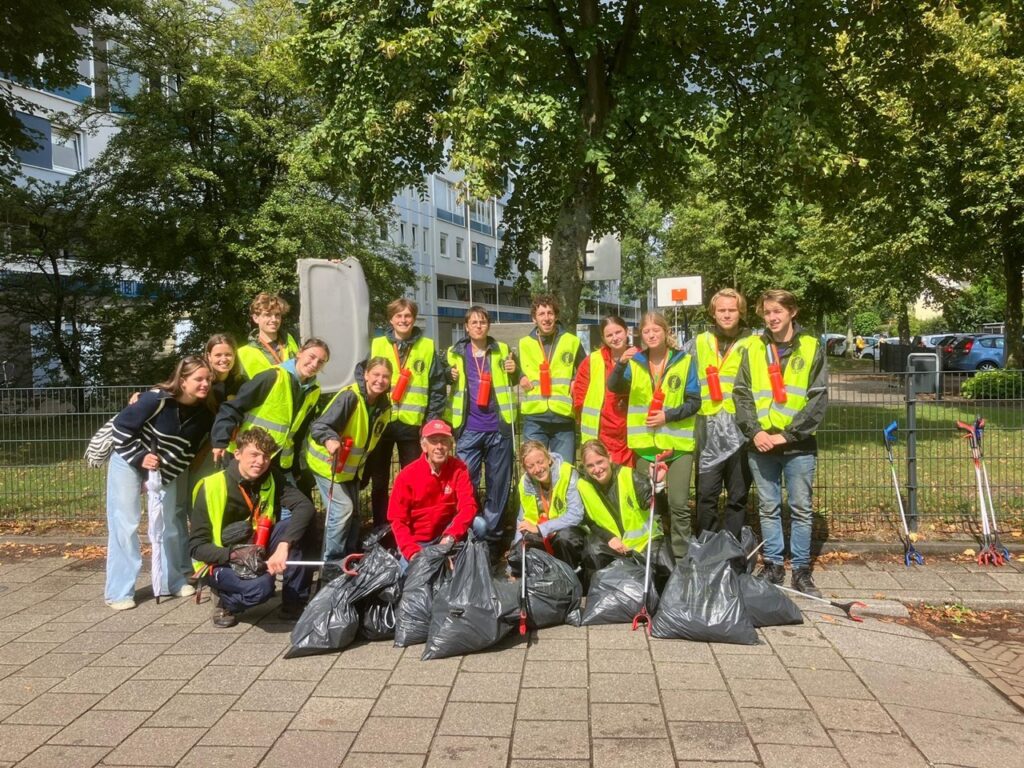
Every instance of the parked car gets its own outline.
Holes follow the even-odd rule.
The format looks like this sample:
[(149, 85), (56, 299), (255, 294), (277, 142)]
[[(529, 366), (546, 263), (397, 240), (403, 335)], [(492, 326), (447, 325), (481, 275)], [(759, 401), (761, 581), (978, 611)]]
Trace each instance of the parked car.
[(921, 338), (923, 346), (930, 350), (934, 350), (949, 337), (956, 335), (950, 332), (942, 332), (942, 333), (923, 335)]
[(942, 368), (947, 368), (947, 361), (953, 353), (955, 347), (958, 342), (964, 339), (976, 337), (979, 334), (958, 333), (953, 334), (949, 334), (937, 340), (935, 350), (940, 359), (940, 364)]
[(987, 371), (1002, 368), (1005, 362), (1005, 340), (1003, 335), (993, 334), (976, 335), (958, 339), (949, 355), (945, 358), (944, 367), (948, 370), (971, 371)]
[(848, 343), (847, 338), (844, 334), (829, 333), (822, 334), (821, 341), (825, 346), (828, 355), (840, 357), (845, 355)]

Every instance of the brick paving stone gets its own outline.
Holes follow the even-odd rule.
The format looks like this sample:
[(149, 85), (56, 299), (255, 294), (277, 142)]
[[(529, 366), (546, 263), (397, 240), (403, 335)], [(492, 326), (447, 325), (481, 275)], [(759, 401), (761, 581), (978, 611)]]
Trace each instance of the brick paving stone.
[(377, 716), (406, 717), (427, 717), (436, 719), (441, 717), (449, 694), (449, 688), (442, 686), (411, 686), (389, 685), (383, 690), (372, 709), (372, 715)]
[(355, 734), (344, 732), (319, 732), (313, 740), (308, 732), (296, 732), (283, 733), (260, 764), (261, 768), (330, 768), (338, 768), (353, 742)]
[(387, 670), (375, 670), (333, 669), (319, 682), (313, 692), (313, 696), (330, 696), (377, 699), (388, 680), (391, 672)]
[(569, 688), (560, 690), (554, 689), (526, 688), (519, 693), (517, 715), (518, 719), (541, 720), (572, 720), (587, 721), (589, 714), (588, 696), (586, 690)]
[(370, 717), (365, 722), (352, 746), (353, 752), (386, 752), (420, 754), (427, 754), (438, 721), (425, 718)]
[[(415, 646), (410, 649), (401, 649), (395, 648), (389, 643), (367, 643), (360, 645), (352, 645), (336, 656), (334, 668), (383, 669), (393, 670), (410, 651), (409, 659), (419, 661), (419, 657), (422, 652), (423, 646)], [(443, 666), (446, 660), (435, 660), (431, 664)], [(455, 665), (458, 666), (458, 659), (454, 659)]]
[(55, 642), (24, 642), (20, 640), (0, 646), (0, 664), (7, 665), (27, 665), (56, 648), (61, 643)]
[(593, 673), (590, 677), (590, 696), (592, 702), (633, 703), (657, 703), (659, 700), (657, 682), (653, 674), (640, 674), (636, 675)]
[[(458, 670), (460, 658), (451, 658), (421, 662), (418, 657), (407, 657), (394, 666), (392, 675), (389, 679), (390, 684), (419, 685), (453, 685)], [(418, 646), (415, 650), (420, 651)]]
[(870, 569), (848, 568), (842, 571), (851, 588), (860, 590), (882, 592), (889, 590), (897, 590), (901, 588), (900, 584), (890, 573), (871, 571)]
[(350, 753), (342, 763), (341, 768), (422, 768), (426, 759), (426, 755), (394, 754), (360, 753)]
[(63, 682), (51, 689), (52, 693), (91, 693), (108, 694), (127, 680), (134, 674), (134, 670), (130, 668), (116, 667), (87, 667), (73, 673)]
[(797, 749), (790, 746), (778, 745), (760, 745), (759, 750), (764, 768), (854, 768), (845, 761), (839, 751), (833, 748), (819, 747), (801, 747)]
[(585, 639), (568, 639), (559, 638), (542, 642), (534, 642), (527, 652), (527, 660), (563, 661), (572, 662), (587, 662), (587, 643)]
[(765, 639), (775, 648), (782, 646), (807, 646), (832, 649), (830, 643), (821, 633), (817, 627), (811, 624), (804, 625), (773, 627), (764, 628), (760, 630)]
[(141, 710), (156, 711), (161, 707), (185, 684), (181, 680), (129, 680), (114, 690), (95, 705), (95, 709), (118, 710)]
[(666, 719), (670, 721), (739, 722), (740, 717), (732, 696), (726, 691), (696, 691), (672, 690), (662, 692), (661, 698)]
[(125, 668), (134, 675), (133, 680), (175, 680), (186, 681), (190, 680), (206, 668), (214, 657), (208, 654), (193, 656), (159, 656), (141, 669)]
[(19, 725), (0, 723), (0, 755), (7, 759), (15, 761), (21, 760), (45, 742), (60, 729), (57, 726)]
[(229, 634), (206, 634), (193, 632), (170, 646), (164, 653), (171, 655), (217, 654), (223, 651), (237, 640), (237, 635)]
[(705, 643), (698, 643), (681, 640), (674, 641), (670, 640), (651, 641), (650, 648), (650, 653), (656, 664), (663, 661), (693, 663), (714, 663), (715, 659), (710, 646)]
[(657, 675), (658, 687), (662, 690), (726, 690), (726, 683), (724, 678), (716, 665), (712, 664), (665, 662), (659, 662), (654, 669)]
[(231, 709), (241, 711), (263, 711), (269, 709), (288, 712), (297, 712), (309, 697), (315, 687), (315, 683), (307, 681), (272, 681), (258, 680), (232, 705)]
[(515, 702), (518, 697), (519, 687), (521, 676), (515, 673), (481, 673), (459, 672), (452, 687), (450, 697), (451, 701), (470, 701), (504, 703)]
[(179, 692), (172, 697), (148, 719), (145, 725), (155, 727), (201, 727), (208, 728), (214, 725), (236, 700), (237, 696), (230, 694), (188, 694)]
[(372, 700), (352, 698), (333, 698), (311, 697), (305, 703), (288, 726), (289, 730), (338, 731), (357, 732), (366, 720), (373, 705)]
[(774, 647), (776, 654), (783, 664), (788, 668), (828, 669), (846, 671), (850, 669), (848, 665), (838, 653), (831, 648), (823, 648), (807, 646), (779, 645)]
[(83, 652), (101, 654), (108, 651), (130, 637), (130, 633), (104, 632), (86, 631), (67, 641), (57, 648), (55, 652)]
[(85, 713), (50, 738), (47, 743), (62, 745), (115, 747), (125, 739), (149, 717), (149, 713), (128, 711), (108, 711), (92, 710)]
[(546, 688), (561, 688), (565, 687), (584, 688), (588, 687), (588, 672), (585, 665), (569, 665), (559, 662), (535, 661), (529, 661), (524, 665), (521, 686), (525, 688), (529, 687)]
[(515, 673), (521, 673), (526, 659), (526, 648), (514, 647), (468, 655), (463, 658), (460, 668), (462, 672)]
[(61, 644), (80, 635), (90, 628), (91, 624), (85, 623), (70, 623), (51, 621), (36, 628), (24, 634), (19, 638), (20, 642), (37, 643), (54, 643)]
[(604, 704), (596, 703), (591, 706), (590, 720), (591, 729), (595, 737), (642, 739), (650, 738), (654, 739), (667, 738), (668, 734), (664, 713), (661, 707), (655, 704), (633, 704), (627, 707), (616, 704)]
[(331, 668), (334, 659), (329, 655), (316, 655), (291, 659), (277, 658), (265, 667), (260, 676), (260, 680), (273, 681), (296, 681), (319, 682)]
[(256, 768), (267, 751), (267, 748), (251, 746), (213, 746), (199, 745), (188, 751), (175, 768)]
[(808, 696), (808, 700), (823, 726), (830, 731), (837, 730), (859, 731), (875, 733), (892, 733), (898, 731), (897, 726), (881, 705), (876, 700), (847, 699), (822, 696)]
[(777, 658), (764, 658), (760, 656), (743, 656), (723, 654), (717, 656), (718, 664), (724, 677), (728, 679), (750, 678), (755, 679), (788, 679), (789, 676), (785, 668)]
[(167, 624), (159, 622), (153, 622), (131, 634), (129, 642), (146, 644), (153, 643), (172, 645), (180, 641), (191, 633), (193, 627), (177, 624)]
[(927, 768), (928, 762), (918, 750), (904, 736), (896, 734), (855, 733), (838, 731), (831, 734), (836, 746), (849, 764), (853, 766), (871, 765), (875, 768)]
[(42, 656), (35, 661), (21, 668), (19, 675), (27, 677), (35, 676), (40, 677), (50, 677), (69, 676), (91, 664), (101, 656), (97, 653), (59, 653), (55, 651)]
[(742, 708), (748, 707), (758, 708), (765, 702), (771, 702), (771, 706), (780, 709), (808, 709), (809, 705), (797, 686), (791, 680), (762, 680), (736, 679), (727, 681), (730, 689), (738, 705)]
[[(515, 704), (464, 702), (449, 702), (446, 707), (437, 732), (443, 735), (486, 736), (511, 737), (516, 709)], [(524, 689), (523, 694), (528, 690), (551, 690), (549, 689)]]
[(99, 763), (110, 750), (108, 747), (72, 746), (66, 745), (43, 745), (18, 764), (20, 768), (91, 768)]
[(253, 728), (254, 718), (250, 712), (228, 711), (206, 733), (200, 741), (199, 745), (216, 746), (238, 746), (271, 747), (288, 726), (294, 715), (289, 712), (264, 711), (258, 717), (258, 727)]
[(105, 653), (91, 663), (95, 666), (123, 666), (139, 668), (144, 667), (156, 659), (170, 646), (166, 644), (126, 644), (118, 646)]
[(142, 727), (137, 730), (115, 749), (105, 757), (104, 763), (111, 765), (140, 766), (175, 766), (204, 734), (203, 728), (152, 728)]
[(669, 722), (670, 734), (676, 756), (681, 759), (695, 761), (712, 761), (727, 760), (750, 761), (758, 759), (747, 734), (745, 726), (741, 723), (701, 722)]
[(597, 628), (588, 628), (588, 644), (591, 649), (618, 650), (644, 650), (655, 643), (649, 643), (645, 633), (641, 631), (632, 631), (628, 625), (613, 625), (616, 631), (593, 631)]
[(218, 693), (231, 694), (242, 694), (256, 680), (261, 670), (257, 667), (229, 666), (227, 667), (208, 667), (198, 672), (182, 689), (181, 693), (208, 694)]
[(864, 659), (881, 662), (891, 665), (899, 664), (919, 670), (969, 676), (969, 671), (932, 640), (909, 637), (897, 637), (887, 632), (875, 631), (871, 628), (861, 628), (832, 625), (821, 625), (820, 630), (848, 662), (852, 659)]
[(426, 765), (430, 768), (443, 768), (447, 766), (469, 766), (473, 768), (505, 768), (508, 759), (509, 739), (494, 737), (439, 735), (433, 741)]
[(44, 693), (8, 717), (4, 722), (14, 724), (43, 725), (66, 726), (96, 703), (102, 696), (98, 694), (72, 693)]
[(752, 741), (756, 744), (787, 744), (795, 746), (832, 746), (829, 736), (822, 727), (812, 711), (784, 712), (771, 708), (745, 708), (740, 711), (742, 721), (746, 724)]
[(595, 738), (592, 745), (593, 755), (592, 768), (619, 768), (625, 765), (641, 765), (645, 768), (675, 768), (676, 764), (670, 740), (666, 738), (659, 739), (619, 738), (615, 739)]
[(213, 657), (209, 664), (213, 666), (242, 666), (263, 667), (271, 663), (280, 655), (282, 647), (274, 644), (266, 643), (247, 643), (244, 638)]
[(590, 647), (587, 660), (590, 672), (607, 673), (650, 673), (654, 671), (650, 655), (646, 647), (634, 650), (606, 649)]
[(512, 758), (541, 758), (549, 760), (564, 759), (590, 759), (590, 737), (588, 724), (584, 722), (560, 721), (547, 722), (516, 719), (512, 747)]
[(805, 696), (818, 695), (824, 694), (849, 699), (873, 699), (872, 695), (853, 672), (847, 671), (794, 668), (790, 672), (797, 685)]
[(1020, 724), (1005, 722), (963, 714), (972, 711), (967, 707), (954, 718), (945, 713), (906, 706), (895, 705), (886, 707), (890, 713), (913, 743), (921, 750), (926, 758), (934, 763), (945, 763), (982, 768), (1006, 764), (1008, 756), (1018, 757), (1024, 753), (1024, 729)]
[(724, 654), (737, 655), (770, 656), (773, 652), (772, 647), (767, 643), (762, 641), (755, 645), (727, 644), (715, 644), (713, 647), (715, 655), (720, 656)]

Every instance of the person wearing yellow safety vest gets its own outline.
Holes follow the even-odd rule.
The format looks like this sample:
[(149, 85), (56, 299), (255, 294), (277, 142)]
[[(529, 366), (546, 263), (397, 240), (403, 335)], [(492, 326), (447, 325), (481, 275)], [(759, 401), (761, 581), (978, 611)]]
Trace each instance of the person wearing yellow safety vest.
[(627, 415), (627, 443), (638, 456), (637, 467), (643, 474), (659, 453), (672, 451), (668, 457), (667, 490), (672, 551), (676, 560), (681, 560), (687, 551), (691, 525), (688, 505), (695, 447), (695, 418), (700, 406), (700, 391), (692, 356), (677, 348), (664, 316), (656, 312), (648, 312), (642, 319), (641, 334), (645, 347), (644, 352), (628, 349), (609, 377), (609, 389), (629, 396)]
[[(272, 457), (278, 447), (268, 432), (257, 427), (239, 435), (235, 455), (227, 467), (201, 480), (194, 489), (189, 550), (198, 567), (207, 566), (210, 585), (216, 595), (213, 622), (219, 629), (237, 625), (237, 614), (266, 601), (274, 594), (276, 576), (283, 574), (283, 614), (291, 619), (300, 615), (308, 590), (311, 573), (306, 568), (285, 566), (288, 559), (300, 560), (315, 513), (312, 505), (299, 491), (276, 476), (272, 466)], [(240, 545), (228, 546), (221, 536), (228, 525), (246, 521), (252, 524), (252, 536)], [(231, 567), (233, 562), (254, 561), (265, 564), (265, 574), (240, 576)], [(267, 547), (255, 552), (259, 518), (268, 518), (271, 526)], [(280, 520), (280, 509), (290, 507), (292, 514), (287, 521)]]
[[(710, 299), (708, 310), (714, 322), (712, 329), (699, 334), (692, 343), (696, 371), (701, 390), (701, 408), (698, 414), (697, 427), (699, 450), (696, 501), (696, 536), (703, 530), (716, 531), (724, 528), (739, 538), (746, 516), (751, 477), (744, 438), (735, 423), (735, 407), (732, 396), (735, 379), (742, 357), (742, 351), (750, 342), (752, 332), (742, 324), (748, 310), (745, 298), (733, 288), (723, 288)], [(724, 486), (727, 494), (723, 521), (719, 514), (719, 499)]]
[(525, 471), (519, 483), (520, 506), (516, 534), (509, 552), (509, 563), (519, 562), (520, 553), (517, 544), (525, 536), (527, 546), (541, 548), (579, 571), (587, 531), (582, 526), (584, 519), (584, 509), (578, 486), (580, 479), (575, 468), (538, 441), (527, 440), (522, 443), (520, 461)]
[(259, 374), (240, 388), (235, 398), (221, 403), (211, 433), (212, 456), (215, 462), (220, 462), (226, 451), (234, 453), (236, 435), (259, 425), (270, 433), (279, 449), (274, 459), (274, 464), (294, 476), (299, 468), (295, 459), (295, 445), (301, 445), (320, 396), (320, 388), (315, 376), (329, 359), (329, 348), (323, 340), (311, 337), (303, 344), (298, 356)]
[(624, 320), (616, 315), (607, 315), (600, 323), (604, 343), (601, 348), (590, 354), (580, 366), (573, 384), (573, 397), (575, 409), (580, 415), (581, 436), (583, 441), (599, 439), (608, 451), (612, 460), (617, 464), (632, 467), (636, 462), (636, 456), (628, 446), (626, 423), (628, 400), (627, 396), (611, 392), (607, 387), (607, 380), (615, 365), (630, 346), (629, 330)]
[(376, 445), (389, 420), (391, 403), (388, 394), (392, 371), (391, 361), (383, 357), (375, 357), (367, 361), (362, 378), (337, 393), (320, 416), (311, 423), (305, 451), (306, 465), (313, 474), (321, 495), (326, 513), (323, 560), (336, 561), (357, 549), (359, 529), (359, 481), (368, 455)]
[(786, 290), (769, 290), (762, 295), (757, 308), (766, 325), (765, 333), (754, 338), (744, 351), (733, 392), (738, 426), (749, 441), (748, 458), (759, 501), (759, 511), (764, 547), (760, 575), (772, 583), (781, 584), (785, 579), (784, 558), (785, 541), (781, 518), (783, 478), (785, 482), (791, 513), (790, 544), (793, 588), (807, 594), (821, 596), (811, 576), (811, 541), (813, 518), (812, 493), (817, 451), (815, 432), (823, 421), (827, 405), (827, 365), (824, 347), (817, 336), (804, 330), (794, 322), (798, 312), (796, 297)]
[[(600, 440), (589, 440), (582, 445), (581, 454), (585, 474), (579, 485), (589, 531), (584, 550), (583, 563), (585, 580), (588, 584), (593, 573), (607, 566), (617, 558), (640, 555), (646, 552), (650, 532), (648, 526), (652, 488), (650, 475), (631, 467), (614, 464), (606, 446)], [(674, 564), (670, 550), (665, 541), (659, 520), (655, 517), (652, 545), (652, 562), (660, 589), (670, 574)], [(665, 468), (660, 465), (656, 479), (654, 493), (664, 490)]]
[(575, 461), (575, 438), (576, 428), (571, 389), (572, 382), (585, 355), (578, 337), (564, 330), (558, 322), (559, 306), (556, 298), (548, 293), (533, 297), (531, 314), (536, 328), (527, 336), (519, 340), (519, 360), (522, 371), (520, 386), (522, 393), (523, 439), (538, 441), (571, 465)]
[[(375, 337), (371, 344), (370, 357), (386, 357), (393, 365), (390, 395), (392, 402), (390, 420), (376, 447), (368, 457), (365, 475), (372, 482), (371, 503), (374, 527), (386, 524), (393, 453), (397, 447), (400, 467), (404, 468), (421, 456), (420, 437), (421, 427), (427, 422), (442, 417), (447, 401), (448, 368), (438, 354), (433, 340), (425, 336), (415, 324), (418, 313), (418, 303), (406, 298), (399, 298), (387, 304), (386, 315), (389, 325), (384, 335)], [(356, 379), (361, 379), (365, 363), (360, 363), (356, 369)]]
[[(456, 441), (456, 456), (466, 464), (473, 484), (484, 503), (472, 526), (477, 538), (500, 539), (503, 515), (509, 496), (513, 456), (512, 425), (515, 415), (512, 385), (517, 366), (506, 344), (496, 341), (489, 336), (490, 316), (482, 306), (472, 306), (465, 315), (465, 328), (467, 336), (448, 349), (447, 356), (452, 384), (445, 420), (452, 426)], [(480, 494), (481, 468), (485, 469), (486, 493)]]
[(299, 348), (294, 338), (288, 333), (281, 334), (281, 325), (290, 308), (288, 302), (276, 294), (260, 293), (253, 300), (250, 307), (251, 320), (256, 327), (251, 333), (247, 344), (237, 350), (238, 363), (243, 379), (250, 380), (263, 371), (297, 356)]

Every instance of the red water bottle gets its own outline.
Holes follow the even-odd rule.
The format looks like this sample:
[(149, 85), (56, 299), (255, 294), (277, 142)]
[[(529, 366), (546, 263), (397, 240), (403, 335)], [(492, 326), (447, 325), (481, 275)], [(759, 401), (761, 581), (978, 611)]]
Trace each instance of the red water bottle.
[(778, 404), (784, 404), (787, 400), (787, 395), (780, 366), (778, 362), (771, 362), (768, 366), (770, 380), (774, 401)]
[(544, 397), (551, 397), (552, 382), (551, 379), (550, 366), (547, 360), (545, 360), (540, 363), (539, 381), (541, 394)]
[(254, 542), (256, 546), (266, 550), (269, 544), (272, 525), (272, 518), (268, 515), (260, 515), (258, 518)]
[(333, 471), (337, 473), (342, 471), (352, 450), (354, 443), (352, 437), (346, 436), (343, 441), (336, 454), (333, 467)]
[(648, 411), (648, 417), (662, 411), (665, 398), (664, 392), (659, 387), (654, 393)]
[(476, 403), (479, 408), (484, 408), (488, 405), (490, 397), (492, 378), (490, 373), (485, 371), (481, 373), (477, 392)]
[(400, 372), (398, 380), (392, 390), (391, 395), (393, 403), (398, 403), (402, 400), (412, 375), (412, 371), (406, 368), (402, 368)]
[(714, 402), (720, 402), (724, 399), (721, 386), (718, 368), (710, 365), (706, 369), (706, 374), (710, 399)]

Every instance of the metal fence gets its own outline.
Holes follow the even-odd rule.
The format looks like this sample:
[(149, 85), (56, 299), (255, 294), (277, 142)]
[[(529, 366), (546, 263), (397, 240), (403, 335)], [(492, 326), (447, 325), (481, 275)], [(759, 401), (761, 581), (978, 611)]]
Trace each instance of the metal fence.
[[(1024, 527), (1024, 399), (1020, 373), (1004, 398), (968, 400), (960, 392), (969, 375), (943, 372), (936, 387), (934, 378), (914, 373), (836, 372), (830, 375), (830, 404), (824, 425), (818, 430), (819, 452), (815, 501), (819, 536), (887, 531), (894, 523), (896, 508), (881, 430), (895, 419), (898, 423), (900, 440), (896, 448), (897, 470), (909, 511), (922, 531), (967, 532), (977, 528), (977, 500), (974, 471), (965, 442), (956, 428), (956, 421), (972, 421), (977, 414), (986, 418), (985, 457), (996, 507), (1003, 527), (1019, 531)], [(143, 387), (99, 387), (0, 390), (0, 521), (96, 520), (104, 518), (105, 470), (88, 468), (82, 457), (90, 436)]]

